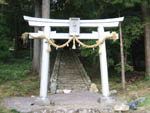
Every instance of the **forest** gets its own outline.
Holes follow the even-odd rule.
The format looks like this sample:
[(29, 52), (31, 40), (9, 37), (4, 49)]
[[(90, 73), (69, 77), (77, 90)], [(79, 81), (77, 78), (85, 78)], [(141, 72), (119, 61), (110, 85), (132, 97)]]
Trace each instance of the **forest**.
[[(122, 35), (123, 42), (124, 70), (125, 76), (125, 80), (124, 87), (121, 85), (122, 81), (122, 67), (120, 51), (120, 40), (115, 41), (107, 40), (106, 42), (109, 77), (110, 85), (110, 89), (118, 91), (118, 96), (122, 96), (128, 101), (132, 100), (138, 97), (144, 96), (146, 99), (145, 103), (138, 106), (142, 109), (148, 109), (150, 106), (150, 95), (147, 94), (150, 93), (150, 25), (150, 0), (0, 0), (0, 98), (11, 96), (18, 96), (39, 95), (39, 85), (40, 79), (39, 75), (40, 67), (41, 44), (41, 40), (29, 40), (25, 45), (21, 38), (22, 34), (27, 31), (28, 32), (32, 32), (40, 30), (39, 28), (30, 27), (26, 21), (23, 18), (24, 15), (34, 17), (44, 18), (61, 19), (68, 19), (71, 17), (78, 17), (81, 19), (104, 19), (111, 18), (124, 17), (124, 21), (121, 23), (119, 28), (107, 29), (110, 31), (116, 31)], [(81, 61), (85, 67), (92, 81), (98, 84), (98, 88), (101, 90), (99, 71), (99, 60), (98, 47), (94, 50), (81, 47), (77, 52), (79, 57)], [(53, 67), (57, 50), (54, 47), (50, 57), (52, 62), (50, 67)], [(18, 113), (14, 110), (9, 111), (2, 107), (0, 107), (0, 112)], [(93, 28), (87, 29), (81, 29), (81, 32), (92, 32)], [(95, 42), (92, 40), (86, 40), (85, 43), (88, 44), (92, 44)], [(63, 29), (53, 28), (55, 30), (67, 32), (67, 29)], [(61, 44), (64, 41), (57, 41)]]

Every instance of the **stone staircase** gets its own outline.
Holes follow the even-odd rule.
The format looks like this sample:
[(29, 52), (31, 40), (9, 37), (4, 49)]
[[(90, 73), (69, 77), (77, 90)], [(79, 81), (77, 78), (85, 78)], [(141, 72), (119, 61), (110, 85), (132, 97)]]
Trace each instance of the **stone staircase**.
[(91, 84), (91, 81), (86, 72), (77, 55), (72, 51), (68, 51), (70, 50), (66, 51), (60, 51), (58, 52), (54, 67), (54, 69), (51, 78), (50, 83), (51, 81), (50, 90), (51, 88), (51, 93), (57, 93), (66, 89), (67, 90), (71, 90), (73, 92), (81, 92), (88, 91)]

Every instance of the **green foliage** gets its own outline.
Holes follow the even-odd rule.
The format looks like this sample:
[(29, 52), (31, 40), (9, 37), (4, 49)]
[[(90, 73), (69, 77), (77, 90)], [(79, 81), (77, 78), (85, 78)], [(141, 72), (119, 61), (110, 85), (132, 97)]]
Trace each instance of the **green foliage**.
[(8, 110), (5, 108), (0, 106), (0, 113), (21, 113), (19, 112), (18, 111), (14, 109)]
[(5, 4), (0, 4), (1, 5), (0, 16), (0, 41), (0, 60), (5, 62), (6, 61), (12, 56), (13, 50), (16, 50), (22, 48), (22, 43), (21, 39), (19, 39), (21, 35), (25, 30), (28, 27), (25, 25), (25, 21), (23, 19), (23, 15), (28, 14), (26, 15), (30, 15), (32, 10), (31, 10), (32, 8), (31, 3), (33, 2), (26, 0), (2, 0), (0, 1), (5, 1)]
[[(4, 61), (6, 61), (11, 55), (11, 51), (10, 53), (9, 49), (11, 46), (12, 41), (10, 39), (8, 35), (9, 30), (8, 30), (6, 26), (3, 26), (0, 24), (0, 32), (1, 36), (0, 34), (0, 41), (1, 39), (0, 44), (0, 59)], [(3, 22), (0, 22), (1, 23)]]
[[(86, 57), (91, 55), (95, 56), (99, 54), (95, 53), (99, 50), (97, 49), (99, 48), (87, 49), (83, 47), (81, 47), (80, 50), (81, 50), (80, 55)], [(85, 44), (90, 45), (95, 44), (97, 42), (93, 40), (88, 40), (90, 41), (86, 41)]]
[(133, 16), (131, 17), (126, 17), (124, 22), (123, 23), (122, 27), (123, 31), (122, 30), (123, 34), (123, 38), (124, 50), (125, 54), (129, 55), (127, 54), (129, 54), (129, 49), (130, 49), (132, 44), (136, 41), (140, 39), (144, 34), (144, 26), (140, 17)]
[[(1, 5), (0, 16), (0, 34), (1, 32), (0, 40), (5, 40), (8, 42), (1, 42), (1, 44), (5, 44), (10, 47), (3, 47), (6, 48), (8, 50), (10, 48), (15, 48), (15, 50), (22, 47), (22, 42), (20, 38), (21, 34), (27, 29), (27, 24), (25, 24), (25, 22), (23, 18), (23, 15), (31, 15), (32, 8), (31, 3), (33, 2), (26, 0), (5, 0), (6, 4)], [(7, 51), (2, 49), (1, 51)], [(5, 56), (4, 54), (3, 56)]]
[(141, 103), (138, 104), (138, 107), (142, 107), (149, 108), (150, 106), (150, 97), (147, 97), (145, 101)]
[[(79, 56), (87, 57), (89, 60), (90, 64), (94, 65), (92, 64), (94, 64), (94, 60), (97, 55), (98, 57), (97, 51), (98, 53), (98, 48), (87, 49), (83, 47), (80, 47), (80, 51)], [(90, 45), (97, 43), (95, 42), (97, 41), (90, 40), (89, 41), (85, 41), (85, 44)]]
[[(123, 23), (122, 24), (123, 41), (124, 51), (126, 62), (128, 59), (128, 57), (133, 57), (129, 55), (131, 54), (131, 52), (130, 50), (132, 46), (134, 43), (135, 42), (139, 40), (143, 37), (144, 31), (144, 24), (143, 26), (141, 18), (134, 16), (126, 17)], [(111, 40), (109, 41), (107, 41), (107, 48), (108, 62), (108, 66), (112, 68), (112, 67), (116, 67), (114, 68), (117, 73), (120, 73), (121, 71), (121, 69), (120, 60), (117, 60), (121, 58), (117, 56), (120, 56), (120, 43), (118, 39), (116, 42), (114, 42)], [(98, 55), (98, 48), (97, 48), (93, 51), (94, 50), (90, 49), (81, 48), (81, 52), (80, 55), (85, 57), (90, 56), (92, 60), (93, 58), (93, 57)], [(131, 71), (133, 71), (133, 66), (131, 66), (125, 62), (126, 72)], [(96, 41), (91, 40), (84, 42), (89, 45), (96, 43), (94, 42)]]
[(137, 3), (141, 3), (143, 1), (139, 0), (112, 0), (111, 3), (114, 4), (121, 4), (125, 6), (126, 7), (132, 7)]
[[(128, 72), (133, 72), (134, 68), (133, 70), (133, 66), (128, 65), (130, 64), (125, 64), (125, 71)], [(121, 73), (121, 63), (119, 63), (115, 65), (115, 69), (117, 73)]]
[(79, 17), (83, 19), (86, 18), (86, 19), (91, 18), (91, 19), (95, 18), (99, 18), (102, 13), (103, 5), (101, 5), (101, 2), (103, 1), (99, 0), (101, 1), (97, 0), (85, 0), (87, 1), (83, 0), (57, 0), (57, 4), (52, 5), (52, 7), (53, 11), (54, 11), (55, 8), (55, 12), (53, 12), (52, 11), (52, 17), (55, 18), (66, 18), (68, 19), (70, 17)]
[(18, 110), (13, 109), (9, 111), (12, 113), (21, 113), (17, 111)]
[(31, 66), (31, 61), (27, 58), (20, 58), (22, 59), (16, 58), (10, 58), (12, 59), (8, 59), (7, 63), (5, 63), (1, 62), (0, 65), (0, 83), (7, 82), (5, 81), (10, 81), (22, 79), (29, 74)]

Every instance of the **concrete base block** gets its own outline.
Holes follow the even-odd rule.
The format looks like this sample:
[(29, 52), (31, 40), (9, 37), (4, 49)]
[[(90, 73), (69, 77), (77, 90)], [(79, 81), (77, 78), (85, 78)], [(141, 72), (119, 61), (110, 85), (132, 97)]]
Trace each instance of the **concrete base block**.
[(98, 103), (105, 104), (112, 104), (116, 102), (116, 100), (112, 97), (108, 96), (110, 97), (106, 97), (102, 96), (97, 100)]
[(35, 102), (36, 105), (45, 106), (51, 105), (49, 104), (51, 103), (50, 100), (47, 98), (40, 98), (40, 97), (36, 99)]
[(56, 90), (57, 84), (56, 82), (52, 82), (50, 86), (50, 92), (51, 94), (55, 94), (57, 89)]

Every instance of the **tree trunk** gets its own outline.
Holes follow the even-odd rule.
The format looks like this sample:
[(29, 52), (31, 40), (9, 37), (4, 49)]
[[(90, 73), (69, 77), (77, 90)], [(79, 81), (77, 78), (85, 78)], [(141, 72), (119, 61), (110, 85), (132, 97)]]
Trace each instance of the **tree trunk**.
[(42, 0), (42, 18), (50, 18), (50, 0)]
[(15, 50), (18, 50), (19, 46), (18, 48), (18, 30), (17, 21), (17, 17), (16, 16), (14, 17), (15, 23)]
[[(34, 39), (33, 46), (33, 57), (32, 68), (32, 72), (38, 72), (39, 74), (40, 66), (40, 55), (41, 49), (40, 51), (41, 47), (40, 39)], [(40, 2), (39, 0), (35, 0), (34, 4), (35, 2), (35, 17), (40, 17), (41, 14), (39, 13), (41, 13)], [(35, 32), (38, 32), (39, 30), (38, 26), (37, 28), (36, 26), (34, 29)]]
[(121, 23), (119, 24), (120, 38), (120, 48), (121, 62), (121, 69), (122, 83), (122, 87), (125, 91), (126, 86), (125, 83), (126, 85), (125, 74), (125, 63), (124, 56), (123, 47), (123, 43), (122, 34)]
[(144, 27), (145, 37), (145, 71), (147, 76), (150, 76), (150, 9), (148, 8), (149, 6), (148, 7), (148, 2), (149, 1), (145, 0), (143, 1), (142, 2), (142, 11), (144, 23)]
[[(42, 18), (50, 18), (50, 0), (42, 0)], [(42, 39), (41, 41), (41, 54), (42, 52)]]

